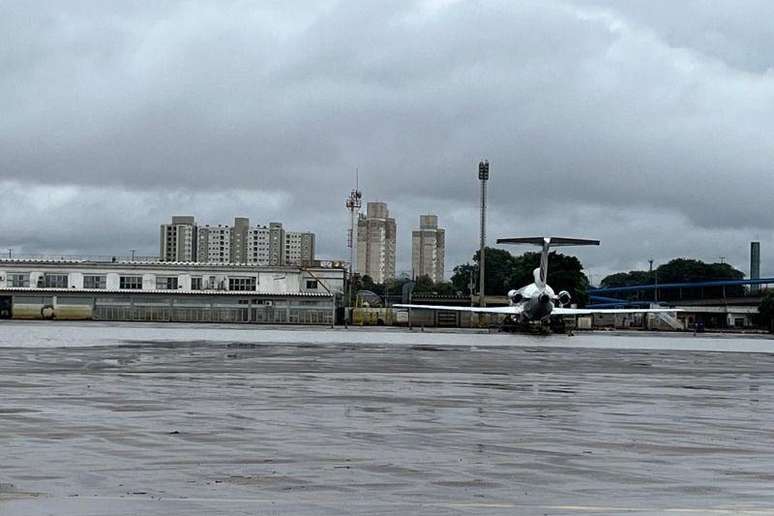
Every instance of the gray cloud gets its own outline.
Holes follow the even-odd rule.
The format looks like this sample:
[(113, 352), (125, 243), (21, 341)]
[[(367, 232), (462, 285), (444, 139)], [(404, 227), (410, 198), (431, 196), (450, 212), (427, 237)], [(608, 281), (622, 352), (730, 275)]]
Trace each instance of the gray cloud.
[(235, 215), (247, 215), (257, 222), (281, 219), (289, 227), (316, 231), (325, 256), (346, 256), (344, 199), (357, 166), (367, 200), (387, 200), (399, 224), (399, 268), (409, 269), (409, 233), (421, 212), (437, 212), (447, 228), (450, 266), (468, 259), (477, 244), (476, 162), (485, 155), (492, 163), (492, 236), (542, 232), (601, 237), (605, 248), (582, 254), (590, 270), (607, 271), (642, 266), (648, 256), (665, 259), (675, 255), (724, 256), (746, 270), (746, 242), (757, 237), (772, 249), (770, 212), (774, 155), (774, 78), (770, 72), (774, 46), (767, 24), (774, 9), (768, 2), (646, 3), (580, 0), (528, 2), (395, 1), (385, 2), (125, 2), (15, 2), (0, 20), (6, 43), (0, 49), (0, 176), (7, 201), (0, 207), (2, 244), (30, 250), (114, 253), (125, 247), (155, 251), (157, 226), (174, 213), (192, 213), (205, 222), (226, 223)]

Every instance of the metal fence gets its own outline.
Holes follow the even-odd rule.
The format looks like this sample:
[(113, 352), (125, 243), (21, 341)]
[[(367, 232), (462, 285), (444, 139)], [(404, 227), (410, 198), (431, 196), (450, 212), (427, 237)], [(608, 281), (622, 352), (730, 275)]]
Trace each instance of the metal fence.
[(97, 304), (94, 309), (94, 319), (105, 321), (147, 321), (170, 322), (212, 322), (235, 323), (270, 324), (288, 324), (329, 325), (333, 323), (333, 309), (320, 307), (310, 308), (284, 307), (212, 307), (208, 306), (190, 307), (147, 305), (109, 305)]

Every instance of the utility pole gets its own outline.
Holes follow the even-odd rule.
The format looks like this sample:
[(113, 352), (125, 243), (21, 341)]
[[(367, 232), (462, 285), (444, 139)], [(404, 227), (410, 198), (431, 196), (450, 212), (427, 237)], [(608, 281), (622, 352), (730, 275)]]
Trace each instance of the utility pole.
[(474, 277), (474, 272), (472, 267), (469, 271), (469, 283), (470, 303), (471, 307), (474, 305), (473, 298), (475, 286)]
[(487, 160), (484, 160), (479, 163), (479, 172), (478, 176), (480, 181), (480, 242), (479, 265), (479, 304), (482, 308), (486, 306), (485, 295), (485, 257), (486, 235), (486, 186), (489, 179), (489, 164)]
[(385, 308), (389, 308), (389, 279), (385, 278), (384, 281), (384, 292), (385, 300), (384, 302)]
[[(654, 279), (653, 268), (654, 259), (652, 258), (648, 259), (649, 265), (649, 275), (652, 281)], [(654, 289), (654, 301), (657, 300), (657, 296), (656, 289)], [(641, 292), (636, 293), (638, 294), (637, 299), (641, 299), (640, 294), (641, 296)], [(658, 283), (655, 280), (654, 283)]]

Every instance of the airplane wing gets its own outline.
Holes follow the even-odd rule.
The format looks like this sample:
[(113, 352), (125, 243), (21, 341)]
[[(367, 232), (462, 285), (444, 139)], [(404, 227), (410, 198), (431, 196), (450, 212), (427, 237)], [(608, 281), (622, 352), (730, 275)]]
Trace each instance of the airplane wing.
[(452, 306), (428, 305), (394, 304), (392, 308), (406, 308), (445, 311), (465, 312), (474, 313), (485, 313), (500, 314), (515, 315), (519, 314), (523, 311), (521, 306), (491, 307), (468, 307)]
[(657, 313), (662, 313), (679, 312), (683, 311), (682, 309), (670, 308), (646, 309), (595, 309), (591, 308), (583, 309), (569, 308), (555, 307), (551, 313), (551, 315), (579, 315), (602, 314), (616, 314)]
[(600, 241), (598, 240), (558, 237), (519, 237), (517, 238), (501, 238), (496, 240), (497, 244), (530, 244), (540, 246), (548, 245), (548, 247), (573, 246), (599, 245)]

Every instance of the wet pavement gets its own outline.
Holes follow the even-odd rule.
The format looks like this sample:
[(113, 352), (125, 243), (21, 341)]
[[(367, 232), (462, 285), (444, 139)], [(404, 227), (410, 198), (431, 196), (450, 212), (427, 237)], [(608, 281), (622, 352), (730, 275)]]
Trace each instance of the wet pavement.
[(0, 324), (0, 515), (249, 514), (614, 514), (627, 513), (774, 514), (774, 353), (773, 339), (694, 339), (691, 335), (653, 337), (593, 334), (570, 338), (434, 333), (236, 329), (232, 327), (18, 323)]

